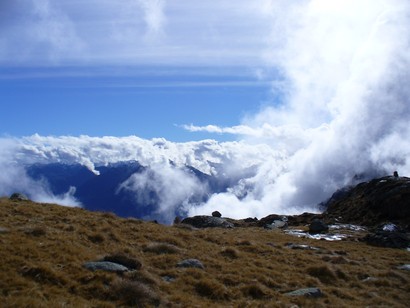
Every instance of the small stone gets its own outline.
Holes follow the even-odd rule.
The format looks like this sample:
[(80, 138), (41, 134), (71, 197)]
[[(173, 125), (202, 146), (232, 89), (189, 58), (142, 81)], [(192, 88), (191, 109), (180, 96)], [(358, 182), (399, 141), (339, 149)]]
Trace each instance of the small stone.
[(0, 227), (0, 234), (2, 234), (9, 233), (9, 229), (2, 227)]
[(196, 259), (187, 259), (182, 261), (177, 264), (177, 267), (188, 268), (196, 268), (203, 269), (205, 268), (201, 261), (200, 261)]
[(120, 264), (115, 263), (106, 261), (100, 261), (96, 262), (85, 262), (83, 266), (89, 270), (93, 271), (98, 270), (100, 270), (112, 272), (124, 272), (129, 270), (128, 268)]
[(285, 294), (285, 295), (290, 296), (298, 296), (315, 297), (321, 297), (323, 294), (319, 288), (304, 288), (306, 289), (301, 289), (286, 293)]
[(410, 264), (406, 264), (396, 267), (401, 270), (405, 270), (410, 271)]
[(396, 225), (391, 223), (388, 223), (383, 225), (380, 228), (382, 231), (395, 232), (399, 231), (399, 229)]
[(297, 250), (320, 250), (319, 248), (303, 244), (298, 244), (288, 243), (287, 242), (286, 247)]
[(30, 199), (27, 196), (21, 193), (13, 193), (10, 197), (9, 199), (15, 201), (27, 201)]
[(162, 276), (162, 280), (166, 282), (171, 282), (175, 281), (175, 278), (171, 276)]
[(218, 218), (222, 217), (222, 214), (218, 211), (214, 211), (213, 213), (212, 211), (212, 216), (215, 217), (220, 217)]

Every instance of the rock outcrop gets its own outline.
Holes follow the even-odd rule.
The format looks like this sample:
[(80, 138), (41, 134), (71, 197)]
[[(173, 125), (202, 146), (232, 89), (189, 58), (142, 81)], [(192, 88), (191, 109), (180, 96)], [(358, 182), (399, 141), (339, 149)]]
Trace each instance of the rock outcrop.
[(177, 265), (177, 267), (184, 268), (196, 268), (203, 269), (205, 268), (202, 262), (196, 259), (187, 259), (180, 261)]
[(9, 199), (15, 201), (27, 201), (30, 199), (27, 196), (21, 193), (13, 193), (10, 197)]
[(336, 221), (374, 227), (386, 222), (391, 222), (396, 224), (409, 230), (410, 220), (410, 178), (402, 177), (387, 176), (358, 184), (358, 185), (345, 191), (336, 198), (331, 198), (326, 204), (327, 207), (323, 214), (326, 221)]
[(111, 272), (125, 272), (129, 270), (128, 268), (120, 264), (115, 263), (106, 261), (98, 261), (96, 262), (85, 262), (83, 266), (89, 270), (94, 271), (99, 270)]
[(192, 227), (201, 228), (215, 227), (228, 228), (233, 228), (234, 224), (225, 220), (225, 219), (219, 217), (215, 217), (211, 216), (202, 215), (200, 216), (195, 216), (186, 218), (180, 223), (184, 224), (188, 224), (194, 226)]
[(289, 292), (284, 295), (291, 296), (297, 296), (316, 297), (320, 297), (323, 295), (322, 291), (318, 288), (307, 288), (303, 289), (299, 289), (291, 292)]

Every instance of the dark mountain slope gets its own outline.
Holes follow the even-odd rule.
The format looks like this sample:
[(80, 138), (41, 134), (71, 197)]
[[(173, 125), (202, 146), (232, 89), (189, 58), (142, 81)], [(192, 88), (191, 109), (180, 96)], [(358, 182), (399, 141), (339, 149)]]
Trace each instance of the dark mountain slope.
[(341, 222), (351, 223), (369, 226), (375, 226), (382, 223), (389, 222), (395, 223), (407, 228), (410, 224), (410, 178), (389, 176), (375, 179), (368, 182), (363, 182), (352, 188), (343, 190), (343, 193), (336, 193), (329, 200), (325, 206), (327, 207), (323, 214), (326, 219), (331, 220), (337, 220)]

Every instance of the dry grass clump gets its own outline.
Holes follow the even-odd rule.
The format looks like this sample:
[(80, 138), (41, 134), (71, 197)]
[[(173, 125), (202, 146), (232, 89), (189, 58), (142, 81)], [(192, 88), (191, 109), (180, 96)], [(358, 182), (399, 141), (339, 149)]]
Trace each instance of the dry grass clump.
[(110, 294), (112, 299), (117, 300), (123, 305), (126, 305), (138, 307), (157, 306), (161, 303), (160, 297), (153, 289), (146, 285), (138, 281), (133, 281), (121, 279), (117, 279), (112, 285), (110, 289)]
[(115, 263), (120, 264), (132, 270), (137, 270), (141, 268), (142, 267), (142, 263), (137, 259), (127, 254), (120, 253), (116, 253), (114, 254), (108, 255), (103, 258), (103, 261), (107, 261)]
[(242, 293), (245, 297), (249, 297), (253, 299), (261, 299), (265, 298), (268, 294), (267, 290), (261, 285), (260, 284), (256, 282), (257, 283), (247, 285), (240, 288)]
[(330, 283), (330, 284), (334, 283), (337, 278), (334, 272), (331, 270), (326, 266), (315, 266), (307, 268), (306, 272), (311, 276), (318, 278), (321, 282), (326, 283)]
[(105, 237), (101, 234), (97, 233), (93, 233), (95, 234), (88, 235), (88, 240), (95, 244), (97, 244), (101, 243), (105, 241)]
[(150, 244), (145, 247), (144, 247), (143, 251), (145, 252), (149, 252), (157, 254), (176, 254), (180, 252), (180, 249), (176, 246), (172, 244), (166, 243), (150, 243)]
[(235, 248), (227, 247), (229, 248), (225, 248), (220, 252), (222, 256), (232, 259), (236, 259), (239, 258), (239, 252)]
[(37, 227), (29, 228), (25, 229), (24, 232), (25, 234), (38, 237), (43, 236), (45, 236), (47, 232), (45, 227), (41, 226), (35, 226)]
[(124, 278), (129, 279), (127, 280), (139, 282), (148, 285), (155, 286), (159, 284), (159, 282), (158, 278), (148, 272), (144, 271), (131, 271), (123, 274)]
[(204, 278), (195, 284), (195, 291), (201, 296), (206, 297), (212, 300), (228, 300), (230, 297), (228, 290), (225, 286), (217, 281), (212, 279), (208, 279)]
[(22, 276), (30, 278), (39, 283), (42, 283), (54, 285), (65, 285), (67, 282), (63, 275), (59, 275), (54, 271), (51, 268), (43, 266), (25, 266), (20, 269), (20, 273)]

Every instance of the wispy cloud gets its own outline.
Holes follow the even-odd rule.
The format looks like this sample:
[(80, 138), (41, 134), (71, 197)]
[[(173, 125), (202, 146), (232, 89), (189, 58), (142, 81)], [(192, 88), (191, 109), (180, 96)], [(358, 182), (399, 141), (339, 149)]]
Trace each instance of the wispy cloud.
[(225, 0), (210, 3), (197, 1), (133, 0), (119, 1), (89, 1), (83, 2), (64, 0), (60, 1), (38, 0), (16, 0), (3, 5), (2, 15), (0, 64), (45, 65), (128, 65), (217, 66), (245, 66), (261, 62), (261, 50), (267, 46), (268, 24), (267, 16), (257, 5), (242, 0), (233, 2)]
[(164, 30), (165, 18), (164, 10), (165, 4), (165, 0), (137, 0), (139, 5), (141, 6), (144, 12), (144, 19), (146, 23), (147, 27), (147, 34), (151, 40), (156, 38), (157, 36), (161, 35)]

